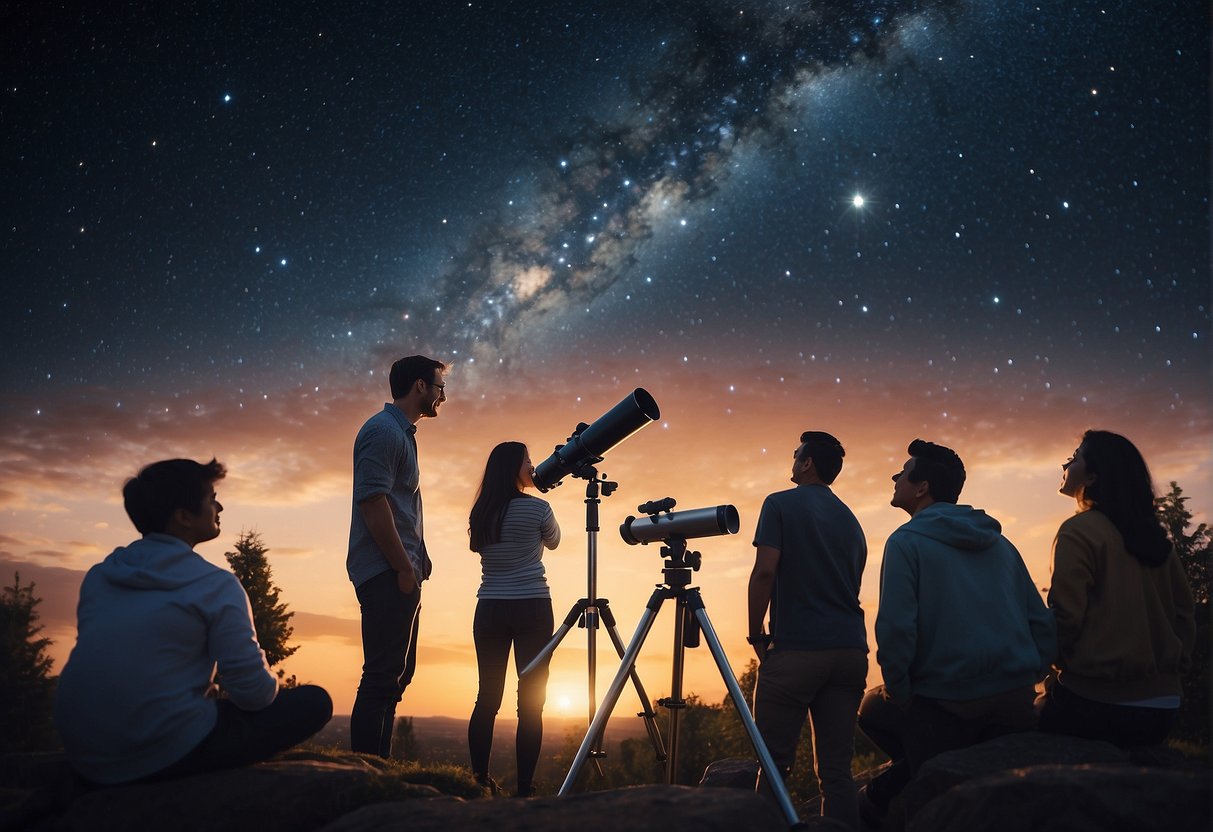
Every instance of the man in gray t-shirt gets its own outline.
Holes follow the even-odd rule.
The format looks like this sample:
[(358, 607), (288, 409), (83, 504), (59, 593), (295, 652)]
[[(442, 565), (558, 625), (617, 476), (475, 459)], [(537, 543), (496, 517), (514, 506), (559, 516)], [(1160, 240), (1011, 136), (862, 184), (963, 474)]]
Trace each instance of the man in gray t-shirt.
[[(815, 766), (822, 799), (822, 815), (858, 829), (856, 793), (851, 771), (855, 715), (866, 684), (867, 666), (866, 628), (858, 597), (867, 552), (864, 534), (852, 512), (829, 488), (840, 471), (845, 451), (835, 437), (825, 432), (807, 431), (795, 453), (791, 479), (797, 487), (769, 495), (764, 502), (755, 533), (756, 559), (748, 587), (749, 639), (760, 662), (755, 698), (755, 722), (783, 776), (789, 774), (795, 759), (796, 744), (806, 717), (810, 715)], [(770, 610), (770, 629), (764, 632), (764, 618)]]
[(429, 576), (431, 564), (424, 540), (419, 466), (415, 434), (417, 422), (424, 417), (436, 417), (445, 396), (445, 364), (422, 356), (409, 356), (394, 363), (389, 377), (393, 401), (362, 425), (354, 444), (353, 501), (347, 568), (361, 608), (364, 661), (361, 679), (351, 716), (351, 744), (353, 751), (390, 757), (396, 707), (414, 673), (421, 597), (420, 583)]

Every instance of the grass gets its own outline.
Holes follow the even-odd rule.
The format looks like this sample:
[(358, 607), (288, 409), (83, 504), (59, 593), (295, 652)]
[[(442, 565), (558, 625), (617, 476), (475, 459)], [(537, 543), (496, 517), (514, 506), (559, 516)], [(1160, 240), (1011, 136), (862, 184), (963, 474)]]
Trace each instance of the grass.
[(318, 745), (306, 743), (283, 755), (278, 759), (300, 759), (365, 766), (374, 769), (377, 774), (368, 780), (367, 793), (361, 803), (430, 795), (429, 790), (418, 790), (418, 785), (431, 787), (446, 795), (467, 799), (488, 798), (488, 790), (476, 782), (469, 767), (450, 763), (423, 763), (382, 758), (372, 755), (358, 754), (334, 745)]

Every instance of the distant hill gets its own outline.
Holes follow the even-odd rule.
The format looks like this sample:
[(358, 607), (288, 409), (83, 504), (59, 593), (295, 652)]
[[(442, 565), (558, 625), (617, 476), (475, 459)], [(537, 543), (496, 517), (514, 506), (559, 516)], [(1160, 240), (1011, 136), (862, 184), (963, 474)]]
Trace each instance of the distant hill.
[[(467, 719), (437, 716), (433, 717), (413, 717), (414, 734), (427, 755), (452, 746), (458, 747), (462, 756), (460, 760), (466, 757)], [(575, 731), (579, 737), (583, 736), (586, 726), (586, 718), (544, 717), (545, 747), (554, 748), (561, 744), (570, 733)], [(646, 736), (644, 721), (637, 717), (614, 717), (609, 721), (606, 734), (608, 743), (614, 744), (626, 739)], [(349, 748), (349, 715), (335, 715), (330, 722), (312, 741), (320, 744)], [(515, 718), (499, 716), (495, 723), (494, 740), (495, 749), (505, 743), (512, 747), (517, 722)]]

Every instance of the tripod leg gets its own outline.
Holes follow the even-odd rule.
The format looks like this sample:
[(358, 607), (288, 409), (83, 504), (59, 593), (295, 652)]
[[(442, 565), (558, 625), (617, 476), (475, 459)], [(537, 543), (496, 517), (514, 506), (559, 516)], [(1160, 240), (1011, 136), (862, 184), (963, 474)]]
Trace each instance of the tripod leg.
[(571, 609), (551, 639), (528, 665), (520, 671), (519, 676), (524, 676), (531, 672), (551, 655), (574, 625), (578, 622), (588, 603), (588, 599), (580, 599)]
[(720, 673), (762, 767), (763, 771), (770, 774), (770, 785), (780, 807), (792, 827), (801, 823), (779, 771), (745, 704), (744, 697), (708, 617), (698, 590), (692, 590), (687, 594), (695, 596), (689, 602), (718, 667)]
[[(666, 762), (668, 755), (656, 719), (656, 715), (638, 674), (633, 666), (630, 677), (643, 709), (639, 716), (644, 720), (647, 732), (658, 762)], [(625, 654), (625, 647), (618, 633), (615, 620), (606, 599), (600, 599), (600, 609), (602, 620), (621, 661)]]
[(673, 637), (673, 652), (671, 690), (670, 697), (662, 702), (669, 711), (669, 729), (670, 747), (665, 769), (665, 783), (673, 786), (678, 775), (680, 725), (682, 713), (687, 703), (682, 697), (685, 655), (685, 628), (688, 617), (688, 610), (684, 594), (677, 597), (676, 616)]
[[(585, 626), (587, 634), (587, 671), (588, 693), (587, 698), (588, 718), (592, 721), (596, 713), (595, 695), (597, 690), (596, 673), (596, 636), (598, 625), (597, 607), (587, 607), (585, 614)], [(590, 755), (594, 760), (597, 773), (602, 777), (602, 771), (599, 759), (604, 755), (602, 751), (603, 737), (600, 733), (595, 738), (592, 744)]]
[(659, 588), (652, 595), (640, 620), (632, 640), (625, 651), (619, 668), (602, 702), (594, 716), (558, 794), (563, 797), (571, 793), (575, 779), (589, 756), (597, 738), (601, 737), (611, 713), (630, 674), (634, 669), (637, 658), (664, 599)]

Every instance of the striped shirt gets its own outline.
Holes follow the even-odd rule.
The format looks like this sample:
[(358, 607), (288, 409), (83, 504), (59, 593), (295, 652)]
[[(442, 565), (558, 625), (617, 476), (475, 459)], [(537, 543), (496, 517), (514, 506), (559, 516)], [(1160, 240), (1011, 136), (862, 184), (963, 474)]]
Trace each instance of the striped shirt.
[(484, 547), (481, 553), (482, 581), (477, 598), (500, 599), (551, 598), (541, 558), (543, 548), (555, 549), (560, 539), (560, 530), (550, 506), (546, 501), (526, 494), (510, 501), (507, 505), (502, 524), (500, 541)]

